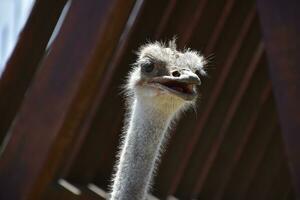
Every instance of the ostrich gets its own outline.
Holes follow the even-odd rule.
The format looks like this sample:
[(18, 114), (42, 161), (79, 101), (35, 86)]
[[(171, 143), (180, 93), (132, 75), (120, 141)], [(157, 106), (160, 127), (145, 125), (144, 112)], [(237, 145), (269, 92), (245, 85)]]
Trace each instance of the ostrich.
[(147, 195), (155, 169), (159, 160), (163, 145), (168, 137), (168, 131), (173, 123), (183, 111), (193, 106), (198, 95), (196, 88), (201, 82), (199, 77), (205, 74), (203, 67), (205, 62), (204, 59), (198, 52), (187, 49), (179, 52), (176, 48), (175, 40), (171, 40), (168, 44), (157, 42), (151, 43), (141, 46), (138, 52), (138, 58), (129, 74), (125, 88), (128, 108), (126, 124), (124, 130), (124, 134), (116, 168), (116, 172), (113, 179), (112, 190), (110, 196), (110, 200), (145, 200)]

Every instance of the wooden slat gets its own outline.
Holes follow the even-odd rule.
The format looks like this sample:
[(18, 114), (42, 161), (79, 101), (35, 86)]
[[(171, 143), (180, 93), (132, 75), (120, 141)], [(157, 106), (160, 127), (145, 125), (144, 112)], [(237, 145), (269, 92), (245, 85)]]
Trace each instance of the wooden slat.
[(215, 192), (214, 197), (215, 200), (220, 199), (222, 199), (222, 197), (224, 193), (225, 188), (228, 184), (230, 178), (233, 173), (233, 171), (235, 167), (241, 158), (241, 156), (242, 156), (246, 146), (250, 139), (253, 133), (253, 131), (255, 127), (260, 113), (258, 112), (260, 111), (262, 106), (265, 104), (267, 99), (270, 98), (271, 92), (271, 87), (269, 82), (263, 89), (261, 94), (259, 98), (259, 101), (257, 106), (257, 110), (254, 111), (251, 116), (246, 127), (242, 137), (240, 140), (239, 144), (236, 148), (235, 152), (233, 156), (233, 160), (228, 164), (228, 167), (223, 170), (224, 175), (221, 180), (220, 178), (220, 183), (221, 183), (216, 190), (216, 194)]
[[(92, 187), (89, 185), (83, 186), (73, 185), (65, 180), (63, 179), (59, 179), (58, 181), (53, 183), (47, 187), (47, 189), (41, 199), (46, 200), (98, 200), (104, 200), (108, 198), (103, 197), (107, 195), (101, 188), (94, 188), (94, 184)], [(100, 192), (95, 190), (100, 190), (102, 194), (99, 194)]]
[[(270, 97), (264, 106), (262, 110), (255, 128), (253, 133), (244, 151), (242, 156), (236, 166), (235, 166), (230, 180), (226, 186), (226, 189), (224, 190), (224, 194), (221, 199), (225, 199), (229, 198), (234, 200), (235, 199), (242, 199), (247, 191), (253, 177), (255, 175), (259, 165), (263, 162), (264, 157), (269, 146), (272, 145), (272, 149), (277, 143), (274, 134), (278, 129), (278, 125), (276, 117), (273, 112), (273, 108), (274, 104), (272, 102), (273, 99)], [(268, 119), (268, 123), (265, 123), (265, 119)]]
[[(129, 32), (128, 41), (124, 40), (125, 44), (121, 49), (116, 51), (107, 67), (116, 69), (111, 78), (110, 83), (108, 88), (102, 88), (102, 92), (105, 98), (100, 102), (99, 107), (88, 131), (89, 134), (76, 159), (67, 177), (69, 181), (84, 184), (92, 181), (106, 190), (109, 184), (116, 155), (117, 147), (119, 145), (120, 131), (123, 124), (124, 110), (123, 97), (120, 93), (120, 87), (124, 82), (124, 78), (128, 73), (130, 66), (136, 59), (134, 52), (141, 44), (145, 43), (146, 39), (152, 39), (154, 36), (156, 31), (157, 25), (160, 21), (161, 17), (159, 13), (163, 13), (168, 4), (167, 0), (163, 2), (159, 0), (152, 1), (146, 0), (143, 4), (141, 8), (142, 13), (137, 15), (132, 26), (127, 28), (133, 29)], [(156, 15), (153, 15), (153, 8), (156, 8)], [(101, 140), (106, 141), (99, 145)]]
[(188, 28), (184, 33), (181, 40), (180, 41), (179, 45), (182, 47), (189, 41), (196, 27), (197, 26), (205, 8), (207, 3), (207, 0), (200, 0), (197, 6), (196, 10), (193, 14), (193, 16), (191, 20), (189, 20)]
[(47, 200), (78, 200), (80, 199), (80, 195), (78, 194), (74, 194), (72, 191), (68, 190), (64, 187), (60, 185), (56, 182), (48, 186), (42, 198), (40, 199)]
[(222, 11), (222, 13), (212, 33), (212, 35), (209, 40), (206, 47), (205, 48), (205, 55), (210, 55), (213, 51), (222, 31), (224, 28), (226, 22), (233, 8), (235, 1), (236, 0), (228, 0), (225, 5)]
[(262, 59), (263, 51), (263, 45), (260, 41), (257, 48), (249, 65), (246, 70), (244, 78), (241, 83), (236, 94), (233, 98), (231, 104), (229, 105), (228, 112), (225, 114), (223, 122), (219, 132), (212, 145), (209, 154), (201, 172), (198, 176), (198, 179), (194, 187), (193, 194), (197, 194), (200, 192), (205, 180), (208, 175), (210, 169), (218, 153), (220, 147), (222, 143), (233, 118), (248, 87), (250, 83), (254, 73), (258, 65), (260, 60)]
[[(224, 1), (210, 1), (204, 9), (202, 16), (199, 20), (197, 28), (188, 40), (183, 42), (188, 42), (196, 49), (201, 50), (203, 47), (202, 43), (195, 39), (201, 39), (206, 47), (204, 51), (205, 56), (209, 55), (211, 50), (208, 50), (208, 45), (211, 48), (216, 48), (217, 41), (218, 41), (224, 38), (224, 32), (227, 32), (227, 37), (225, 36), (227, 43), (222, 45), (222, 49), (226, 49), (222, 55), (221, 52), (218, 56), (219, 63), (223, 63), (223, 59), (227, 58), (227, 53), (230, 52), (230, 46), (236, 38), (232, 35), (238, 35), (238, 30), (234, 27), (230, 28), (224, 24), (233, 24), (232, 19), (234, 18), (235, 25), (243, 22), (242, 18), (239, 20), (232, 16), (239, 14), (240, 10), (236, 9), (241, 7), (235, 5), (233, 10), (233, 2), (227, 2), (222, 9)], [(178, 158), (184, 157), (184, 149), (190, 140), (192, 129), (195, 125), (196, 121), (195, 113), (191, 112), (180, 120), (179, 124), (172, 135), (170, 145), (168, 146), (166, 155), (162, 161), (157, 181), (158, 195), (162, 195), (162, 198), (169, 194), (173, 194), (173, 191), (167, 189), (172, 189), (172, 180), (179, 165)], [(187, 5), (182, 5), (174, 12), (176, 12), (172, 17), (173, 20), (178, 21), (177, 28), (173, 28), (172, 25), (168, 27), (174, 32), (178, 31), (179, 36), (178, 40), (183, 40), (180, 33), (190, 29), (189, 23), (193, 22), (193, 13), (190, 11), (198, 12), (196, 8), (200, 7), (191, 3)], [(200, 90), (203, 94), (200, 99), (198, 107), (200, 112), (199, 117), (206, 106), (206, 105), (210, 90), (208, 85), (215, 82), (216, 78), (216, 74), (210, 74), (216, 70), (206, 66), (209, 74), (209, 78), (204, 78), (204, 83)], [(207, 37), (203, 32), (207, 32), (211, 33)], [(248, 6), (244, 6), (246, 11), (250, 8)], [(215, 65), (215, 59), (211, 62)], [(199, 5), (204, 2), (198, 1)], [(232, 10), (233, 14), (228, 10)]]
[(164, 13), (160, 22), (158, 25), (157, 30), (154, 37), (156, 40), (160, 40), (161, 36), (163, 32), (167, 26), (167, 24), (170, 20), (170, 18), (172, 14), (173, 13), (177, 3), (177, 0), (170, 0), (167, 7), (165, 9)]
[(9, 128), (21, 105), (24, 95), (27, 90), (45, 52), (45, 49), (48, 42), (63, 8), (67, 0), (58, 0), (54, 1), (48, 0), (36, 0), (31, 13), (24, 27), (19, 36), (19, 38), (15, 48), (6, 65), (3, 74), (1, 75), (0, 88), (0, 111), (1, 115), (0, 126), (0, 141), (1, 143)]
[[(78, 138), (72, 147), (69, 158), (67, 159), (63, 168), (63, 172), (62, 174), (64, 177), (73, 176), (73, 181), (75, 175), (70, 175), (70, 172), (74, 174), (75, 168), (71, 169), (76, 161), (77, 157), (80, 153), (80, 151), (86, 141), (86, 136), (87, 138), (96, 117), (99, 108), (101, 104), (104, 100), (106, 94), (110, 88), (110, 86), (112, 83), (112, 79), (117, 70), (120, 65), (120, 62), (127, 50), (130, 37), (134, 28), (139, 15), (145, 3), (145, 0), (138, 0), (135, 4), (128, 19), (123, 31), (120, 39), (113, 53), (112, 58), (110, 58), (108, 65), (103, 73), (104, 74), (102, 78), (97, 85), (97, 91), (95, 96), (92, 102), (88, 112), (81, 126), (78, 134)], [(100, 162), (94, 160), (94, 154), (93, 155), (90, 150), (87, 155), (84, 156), (85, 161), (90, 159), (89, 158), (93, 159), (90, 163), (79, 161), (81, 166), (79, 170), (82, 172), (89, 171), (88, 177), (92, 177), (98, 168), (98, 162), (100, 165)], [(79, 175), (81, 179), (86, 179), (85, 183), (90, 182), (90, 178), (84, 178)], [(87, 164), (90, 168), (86, 169), (83, 165)], [(97, 139), (93, 139), (93, 141), (97, 141)]]
[(184, 156), (181, 161), (179, 169), (176, 172), (172, 181), (172, 185), (170, 189), (170, 194), (173, 194), (177, 187), (191, 156), (196, 144), (197, 144), (198, 139), (202, 133), (204, 126), (208, 119), (217, 99), (222, 88), (222, 86), (228, 75), (234, 61), (242, 44), (243, 40), (250, 28), (252, 23), (255, 16), (255, 10), (256, 9), (252, 8), (247, 17), (242, 28), (241, 27), (241, 32), (233, 45), (232, 49), (230, 50), (230, 54), (224, 65), (222, 69), (221, 77), (217, 81), (210, 97), (208, 101), (208, 105), (206, 105), (205, 110), (199, 118), (197, 125), (188, 145), (185, 151)]
[(300, 4), (299, 0), (292, 0), (287, 3), (282, 0), (269, 1), (263, 0), (257, 0), (259, 14), (262, 26), (262, 30), (265, 40), (267, 53), (270, 65), (269, 66), (271, 78), (273, 84), (274, 92), (277, 104), (281, 127), (283, 136), (287, 150), (293, 182), (298, 198), (300, 198), (300, 142), (300, 136), (299, 132), (300, 128), (300, 108), (299, 104), (300, 100), (300, 56), (300, 41), (299, 37), (300, 31), (300, 14), (299, 10)]
[[(259, 45), (259, 33), (256, 28), (252, 28), (251, 30), (247, 35), (229, 74), (230, 74), (224, 83), (223, 88), (209, 118), (202, 135), (197, 144), (190, 163), (185, 171), (184, 177), (179, 187), (177, 194), (184, 199), (184, 194), (194, 194), (185, 198), (206, 198), (213, 199), (213, 198), (218, 190), (226, 172), (226, 168), (233, 160), (232, 156), (235, 152), (235, 148), (242, 136), (244, 131), (242, 127), (245, 127), (249, 116), (259, 107), (256, 107), (260, 91), (265, 83), (266, 76), (264, 59), (260, 60), (252, 77), (246, 91), (241, 90), (241, 86), (245, 84), (246, 77), (251, 74), (248, 70), (252, 60)], [(201, 197), (198, 197), (198, 192), (192, 192), (194, 186), (199, 180), (198, 174), (201, 174), (208, 161), (208, 155), (211, 155), (211, 150), (216, 140), (220, 139), (219, 133), (224, 131), (226, 131), (221, 143), (220, 144), (218, 152), (208, 172), (209, 172), (200, 193)], [(229, 117), (230, 108), (234, 108), (234, 101), (239, 104), (238, 108), (233, 117)], [(238, 101), (236, 101), (239, 92), (243, 92), (242, 98)], [(223, 130), (224, 124), (228, 122), (226, 130)], [(256, 20), (254, 24), (254, 27), (256, 24)]]
[(165, 10), (166, 13), (162, 14), (164, 15), (163, 19), (159, 22), (158, 28), (160, 28), (164, 26), (161, 30), (157, 29), (157, 31), (155, 34), (155, 38), (161, 40), (166, 40), (171, 38), (175, 36), (177, 37), (179, 45), (177, 46), (181, 46), (180, 44), (183, 37), (183, 35), (188, 28), (187, 28), (192, 21), (190, 21), (191, 13), (194, 13), (199, 2), (201, 1), (193, 0), (189, 1), (187, 5), (186, 1), (180, 0), (169, 0), (169, 3)]
[(0, 199), (39, 199), (45, 188), (54, 177), (60, 162), (66, 156), (65, 151), (76, 137), (75, 133), (84, 115), (95, 92), (95, 83), (99, 81), (103, 69), (121, 34), (134, 1), (123, 1), (119, 0), (109, 1), (89, 0), (74, 0), (66, 17), (60, 33), (54, 42), (52, 48), (39, 69), (24, 100), (19, 114), (10, 130), (11, 136), (5, 148), (0, 161), (0, 182), (1, 188)]
[[(273, 135), (275, 139), (274, 145), (269, 145), (269, 146), (264, 156), (263, 160), (259, 165), (256, 171), (255, 175), (253, 175), (251, 180), (249, 183), (248, 187), (240, 198), (240, 199), (253, 200), (251, 199), (261, 200), (265, 200), (267, 197), (268, 192), (270, 189), (272, 184), (273, 178), (277, 175), (279, 171), (281, 166), (281, 161), (282, 163), (284, 159), (284, 153), (281, 141), (280, 129), (276, 129)], [(272, 192), (278, 195), (279, 196), (280, 195), (279, 191), (274, 191)]]

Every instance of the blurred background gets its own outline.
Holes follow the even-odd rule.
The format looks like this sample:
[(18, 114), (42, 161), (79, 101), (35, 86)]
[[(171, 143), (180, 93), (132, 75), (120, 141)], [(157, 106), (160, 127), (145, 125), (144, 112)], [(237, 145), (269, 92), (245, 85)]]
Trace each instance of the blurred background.
[(208, 59), (207, 70), (208, 76), (203, 78), (200, 89), (201, 95), (197, 103), (197, 114), (192, 110), (185, 115), (174, 129), (158, 170), (149, 199), (237, 199), (269, 199), (294, 200), (300, 197), (300, 120), (299, 100), (300, 82), (299, 55), (300, 51), (298, 1), (292, 0), (287, 4), (282, 0), (251, 0), (247, 1), (229, 0), (168, 0), (164, 1), (154, 0), (55, 0), (0, 0), (0, 69), (2, 73), (0, 83), (0, 138), (1, 142), (0, 169), (0, 199), (31, 199), (94, 200), (107, 198), (113, 166), (123, 124), (125, 107), (120, 88), (130, 67), (136, 58), (134, 53), (140, 45), (150, 40), (166, 41), (177, 35), (178, 49), (189, 47), (200, 51)]

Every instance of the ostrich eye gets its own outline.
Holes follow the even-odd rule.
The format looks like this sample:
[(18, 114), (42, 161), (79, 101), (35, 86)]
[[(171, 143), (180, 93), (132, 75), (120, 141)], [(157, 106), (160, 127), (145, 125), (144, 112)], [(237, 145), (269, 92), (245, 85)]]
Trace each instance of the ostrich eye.
[(200, 70), (196, 70), (195, 73), (200, 79), (201, 76), (201, 74)]
[(153, 71), (154, 69), (154, 63), (150, 62), (148, 63), (146, 63), (142, 65), (142, 70), (147, 73), (149, 73)]

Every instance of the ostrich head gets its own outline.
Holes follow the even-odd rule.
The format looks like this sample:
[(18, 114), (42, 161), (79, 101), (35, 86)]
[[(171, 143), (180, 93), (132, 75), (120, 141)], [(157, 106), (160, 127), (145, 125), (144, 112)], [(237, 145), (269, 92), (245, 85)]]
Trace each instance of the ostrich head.
[(200, 76), (205, 75), (204, 66), (205, 62), (203, 57), (198, 52), (187, 49), (183, 51), (178, 51), (176, 48), (175, 40), (171, 40), (167, 45), (158, 42), (146, 44), (139, 49), (137, 62), (134, 65), (129, 77), (127, 85), (127, 90), (133, 97), (142, 101), (142, 102), (155, 109), (163, 111), (167, 113), (176, 113), (176, 111), (190, 107), (195, 101), (198, 95), (198, 92), (196, 86), (201, 84)]

